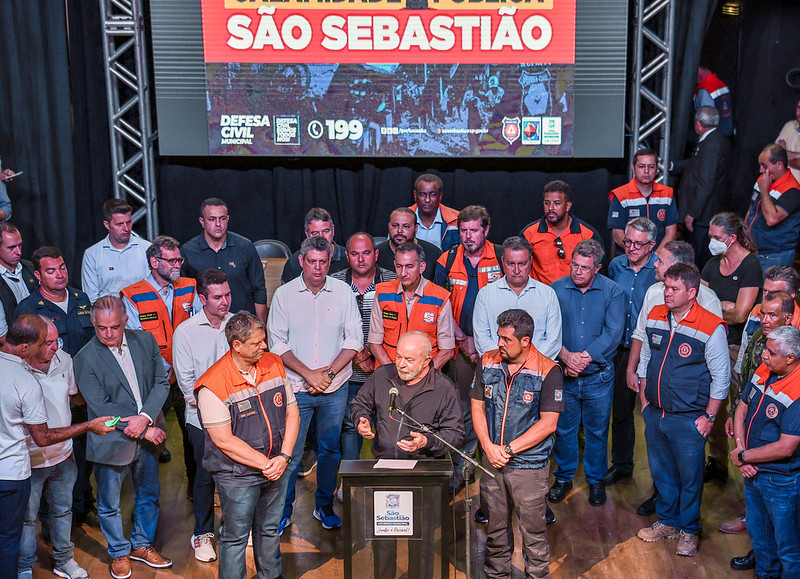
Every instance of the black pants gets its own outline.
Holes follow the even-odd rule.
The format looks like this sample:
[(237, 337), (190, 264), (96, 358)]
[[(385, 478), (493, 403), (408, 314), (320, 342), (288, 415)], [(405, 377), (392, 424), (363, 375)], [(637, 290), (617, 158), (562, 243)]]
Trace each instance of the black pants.
[(635, 433), (634, 412), (637, 394), (627, 387), (626, 374), (630, 350), (620, 347), (617, 351), (614, 361), (615, 369), (615, 375), (614, 398), (612, 408), (612, 463), (619, 470), (626, 472), (632, 472), (634, 466), (633, 459), (635, 443)]

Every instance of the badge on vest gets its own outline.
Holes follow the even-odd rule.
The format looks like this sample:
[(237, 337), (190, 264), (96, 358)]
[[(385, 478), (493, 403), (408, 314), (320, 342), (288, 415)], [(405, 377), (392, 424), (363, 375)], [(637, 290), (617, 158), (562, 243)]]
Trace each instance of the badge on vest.
[(193, 310), (191, 302), (187, 302), (182, 304), (182, 306), (185, 312), (190, 314), (191, 315)]
[(502, 273), (499, 271), (491, 271), (493, 272), (489, 272), (487, 278), (487, 282), (490, 283), (498, 280), (502, 278)]
[(778, 410), (777, 406), (773, 403), (770, 403), (765, 410), (765, 414), (767, 418), (772, 419), (774, 419), (778, 414)]
[(658, 348), (660, 347), (662, 340), (662, 335), (658, 334), (652, 334), (651, 337), (650, 341), (651, 343), (651, 347)]
[(657, 217), (659, 221), (665, 221), (666, 215), (666, 210), (664, 209), (659, 209), (657, 213)]
[(629, 218), (633, 218), (640, 217), (641, 214), (639, 209), (632, 209), (630, 210), (629, 211)]
[(680, 345), (678, 349), (678, 353), (681, 357), (688, 358), (692, 353), (692, 349), (690, 345), (685, 343)]
[(139, 317), (139, 322), (157, 321), (158, 319), (158, 314), (155, 312), (148, 312), (146, 313), (140, 313), (138, 317)]
[(283, 404), (283, 394), (282, 392), (278, 392), (274, 395), (273, 400), (273, 404), (277, 407), (281, 407)]
[(423, 322), (428, 323), (435, 323), (436, 320), (434, 312), (424, 312), (423, 317)]
[(485, 398), (491, 398), (493, 389), (492, 385), (488, 384), (484, 384), (484, 394)]
[(388, 311), (384, 310), (383, 312), (382, 310), (382, 315), (383, 319), (385, 319), (393, 321), (397, 321), (398, 319), (398, 313), (396, 312)]
[(237, 405), (239, 412), (243, 412), (247, 411), (251, 409), (251, 405), (249, 400), (244, 400), (239, 402), (238, 401)]
[(523, 401), (525, 404), (529, 404), (533, 402), (534, 396), (534, 392), (530, 391), (523, 391), (523, 395), (522, 397)]

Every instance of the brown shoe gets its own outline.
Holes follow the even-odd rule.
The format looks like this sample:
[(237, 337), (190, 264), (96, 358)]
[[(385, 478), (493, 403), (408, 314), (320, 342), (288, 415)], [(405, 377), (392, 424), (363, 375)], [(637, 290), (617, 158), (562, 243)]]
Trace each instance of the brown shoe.
[(676, 528), (664, 525), (658, 520), (649, 527), (641, 529), (638, 533), (638, 537), (647, 542), (655, 542), (663, 540), (676, 538), (679, 536), (679, 532)]
[(131, 569), (128, 555), (124, 555), (114, 559), (111, 564), (110, 571), (111, 576), (116, 579), (125, 579), (131, 576)]
[(679, 539), (676, 551), (676, 554), (681, 556), (692, 557), (696, 555), (698, 546), (698, 535), (685, 533), (684, 531), (680, 531)]
[(173, 562), (159, 554), (152, 546), (148, 545), (131, 552), (129, 559), (142, 562), (153, 568), (168, 568), (172, 566)]
[(718, 531), (729, 534), (737, 534), (745, 532), (747, 528), (745, 514), (742, 514), (732, 520), (721, 523), (718, 527)]

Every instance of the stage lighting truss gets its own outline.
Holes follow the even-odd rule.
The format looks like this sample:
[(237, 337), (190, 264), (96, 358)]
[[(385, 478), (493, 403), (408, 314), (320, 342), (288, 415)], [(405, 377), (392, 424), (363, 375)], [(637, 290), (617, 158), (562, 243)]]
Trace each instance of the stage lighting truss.
[(134, 208), (133, 221), (138, 233), (150, 240), (158, 236), (157, 203), (155, 180), (155, 155), (154, 144), (157, 136), (152, 123), (152, 109), (142, 0), (99, 0), (104, 36), (104, 51), (109, 123), (114, 181), (114, 197), (124, 199)]
[[(669, 174), (666, 169), (669, 165), (673, 63), (672, 52), (674, 40), (675, 0), (658, 0), (654, 1), (636, 0), (634, 8), (632, 70), (633, 81), (631, 95), (629, 127), (631, 137), (629, 143), (630, 159), (636, 150), (645, 147), (653, 148), (659, 156), (659, 181), (668, 184)], [(632, 168), (628, 169), (632, 177)]]

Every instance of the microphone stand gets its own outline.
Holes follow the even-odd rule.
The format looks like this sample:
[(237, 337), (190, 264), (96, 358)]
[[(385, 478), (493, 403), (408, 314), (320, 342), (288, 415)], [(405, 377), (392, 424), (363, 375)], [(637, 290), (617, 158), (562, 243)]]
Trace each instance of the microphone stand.
[(461, 451), (442, 438), (427, 425), (419, 422), (396, 406), (389, 408), (389, 415), (392, 420), (400, 422), (392, 416), (392, 412), (397, 412), (418, 430), (427, 435), (431, 435), (437, 440), (442, 443), (451, 451), (459, 455), (464, 461), (462, 468), (463, 478), (465, 482), (465, 509), (466, 573), (467, 579), (471, 579), (471, 546), (470, 542), (471, 532), (470, 524), (472, 500), (470, 494), (470, 484), (469, 479), (474, 469), (477, 468), (490, 477), (495, 479), (495, 474), (483, 467), (470, 455)]

